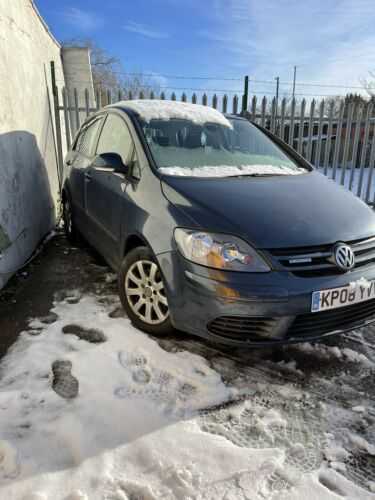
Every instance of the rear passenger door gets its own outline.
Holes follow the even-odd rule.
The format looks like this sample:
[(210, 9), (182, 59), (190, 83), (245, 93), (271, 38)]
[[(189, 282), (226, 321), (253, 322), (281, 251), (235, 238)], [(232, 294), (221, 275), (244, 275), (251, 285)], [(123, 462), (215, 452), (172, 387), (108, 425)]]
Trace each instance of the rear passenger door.
[[(126, 197), (125, 193), (127, 181), (124, 174), (115, 172), (112, 168), (91, 166), (87, 173), (86, 192), (86, 203), (87, 213), (90, 220), (90, 225), (95, 227), (95, 244), (99, 250), (112, 264), (117, 265), (117, 261), (120, 247), (122, 222), (125, 215), (126, 206), (125, 201)], [(109, 153), (116, 153), (120, 155), (125, 165), (130, 165), (134, 152), (134, 143), (125, 120), (119, 113), (109, 112), (106, 118), (97, 145), (96, 154)]]
[(95, 154), (96, 144), (99, 130), (103, 119), (103, 115), (94, 118), (83, 126), (76, 139), (72, 150), (68, 155), (66, 159), (66, 167), (68, 170), (68, 185), (72, 200), (73, 208), (75, 216), (75, 221), (81, 231), (85, 233), (86, 216), (85, 197), (85, 173), (90, 166)]

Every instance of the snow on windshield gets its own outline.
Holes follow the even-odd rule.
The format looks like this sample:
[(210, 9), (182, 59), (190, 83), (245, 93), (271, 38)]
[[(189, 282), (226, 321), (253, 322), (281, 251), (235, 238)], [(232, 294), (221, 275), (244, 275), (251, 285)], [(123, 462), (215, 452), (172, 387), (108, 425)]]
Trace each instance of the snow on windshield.
[(221, 113), (215, 109), (206, 106), (181, 102), (162, 100), (132, 100), (122, 102), (121, 104), (136, 111), (144, 121), (148, 123), (152, 120), (168, 120), (175, 119), (188, 120), (196, 124), (215, 123), (232, 129), (232, 126), (228, 119)]
[(229, 166), (224, 165), (220, 166), (205, 166), (192, 168), (180, 167), (160, 167), (158, 171), (165, 175), (196, 177), (223, 177), (247, 175), (298, 175), (306, 172), (305, 170), (292, 168), (284, 166), (266, 165), (257, 165)]

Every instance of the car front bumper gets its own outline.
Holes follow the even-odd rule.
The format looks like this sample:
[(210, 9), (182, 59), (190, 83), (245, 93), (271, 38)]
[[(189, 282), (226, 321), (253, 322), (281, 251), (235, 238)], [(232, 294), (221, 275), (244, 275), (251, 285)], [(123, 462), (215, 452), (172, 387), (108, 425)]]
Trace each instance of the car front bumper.
[(231, 345), (268, 346), (316, 340), (367, 325), (375, 320), (375, 300), (352, 305), (330, 311), (311, 313), (311, 298), (314, 291), (344, 286), (363, 277), (369, 280), (375, 280), (375, 265), (369, 266), (343, 274), (322, 277), (306, 278), (296, 277), (291, 272), (275, 271), (267, 273), (243, 273), (216, 270), (193, 264), (185, 259), (175, 250), (157, 256), (165, 281), (170, 309), (171, 321), (177, 329), (222, 343)]

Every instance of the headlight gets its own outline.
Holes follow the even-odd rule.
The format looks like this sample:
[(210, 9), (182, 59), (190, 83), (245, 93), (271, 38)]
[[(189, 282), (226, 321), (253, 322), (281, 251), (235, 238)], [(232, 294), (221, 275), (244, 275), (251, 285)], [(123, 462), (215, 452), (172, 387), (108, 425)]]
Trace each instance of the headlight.
[(257, 273), (270, 271), (270, 267), (257, 252), (241, 239), (234, 236), (202, 232), (180, 228), (176, 228), (174, 234), (175, 240), (179, 250), (185, 258), (195, 263), (203, 265), (208, 267), (233, 271), (252, 272)]

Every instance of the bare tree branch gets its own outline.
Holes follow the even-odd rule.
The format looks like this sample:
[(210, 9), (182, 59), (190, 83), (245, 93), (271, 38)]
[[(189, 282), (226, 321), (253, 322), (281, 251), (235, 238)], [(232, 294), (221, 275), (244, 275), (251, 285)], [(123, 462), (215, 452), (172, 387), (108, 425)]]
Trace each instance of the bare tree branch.
[(106, 93), (108, 90), (115, 95), (120, 91), (126, 95), (128, 95), (130, 91), (134, 97), (138, 96), (141, 91), (145, 97), (149, 96), (151, 92), (158, 94), (160, 90), (160, 86), (151, 77), (145, 78), (141, 71), (139, 74), (126, 74), (126, 73), (119, 59), (109, 54), (90, 39), (78, 39), (66, 40), (63, 44), (64, 47), (88, 47), (90, 51), (90, 56), (93, 80), (95, 90), (102, 92), (103, 101), (106, 102)]

